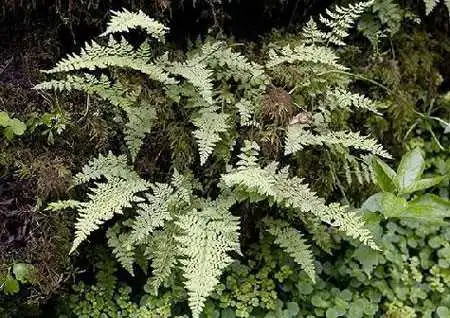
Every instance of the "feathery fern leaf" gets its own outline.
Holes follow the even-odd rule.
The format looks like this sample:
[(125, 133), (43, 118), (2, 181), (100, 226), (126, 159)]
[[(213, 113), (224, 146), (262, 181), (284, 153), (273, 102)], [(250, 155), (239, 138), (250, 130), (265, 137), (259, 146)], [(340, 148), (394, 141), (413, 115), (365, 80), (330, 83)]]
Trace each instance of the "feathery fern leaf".
[(126, 88), (118, 82), (112, 84), (106, 75), (102, 75), (98, 78), (90, 74), (85, 74), (83, 75), (68, 75), (64, 80), (52, 80), (38, 84), (33, 88), (36, 89), (55, 90), (60, 91), (67, 90), (65, 91), (77, 90), (85, 92), (89, 94), (94, 94), (120, 108), (131, 107), (135, 104), (140, 92), (140, 86), (133, 87), (133, 91)]
[(154, 194), (146, 193), (146, 198), (148, 202), (143, 202), (138, 204), (137, 215), (133, 222), (132, 227), (131, 241), (135, 244), (139, 244), (146, 239), (148, 235), (149, 235), (157, 229), (164, 226), (165, 222), (172, 220), (169, 209), (169, 201), (172, 194), (173, 190), (170, 186), (166, 184), (157, 183), (150, 186)]
[(228, 211), (224, 211), (228, 207), (216, 205), (201, 211), (195, 210), (188, 214), (181, 217), (176, 223), (181, 228), (185, 234), (176, 238), (179, 244), (179, 249), (184, 258), (180, 260), (186, 281), (185, 286), (188, 291), (188, 301), (194, 318), (198, 318), (202, 311), (207, 298), (211, 293), (219, 282), (219, 278), (224, 268), (228, 266), (233, 260), (227, 253), (234, 251), (239, 251), (239, 241), (238, 237), (239, 226), (238, 219), (230, 214)]
[(100, 36), (108, 35), (112, 33), (127, 32), (131, 29), (141, 28), (146, 31), (148, 35), (160, 41), (164, 42), (165, 36), (168, 28), (159, 22), (149, 17), (144, 13), (140, 10), (136, 13), (131, 12), (125, 9), (121, 11), (112, 11), (112, 16), (108, 24), (107, 30)]
[(246, 142), (240, 157), (241, 159), (238, 163), (238, 168), (232, 170), (226, 174), (222, 175), (222, 180), (225, 186), (232, 188), (237, 188), (243, 192), (248, 194), (249, 198), (271, 199), (282, 207), (295, 209), (299, 213), (305, 213), (310, 212), (324, 222), (330, 225), (338, 228), (349, 236), (359, 240), (363, 243), (372, 247), (377, 248), (370, 231), (364, 228), (364, 221), (354, 213), (348, 212), (346, 208), (337, 204), (326, 205), (323, 199), (316, 196), (303, 181), (303, 180), (297, 177), (289, 178), (287, 168), (277, 172), (277, 163), (270, 164), (263, 169), (256, 163), (256, 158), (254, 154), (258, 147), (255, 143)]
[(240, 122), (242, 126), (258, 126), (258, 123), (252, 119), (254, 115), (258, 108), (255, 103), (249, 100), (243, 98), (237, 102), (236, 105), (240, 118)]
[(334, 10), (325, 9), (327, 16), (320, 15), (319, 18), (320, 22), (330, 29), (329, 31), (325, 33), (325, 37), (328, 42), (336, 45), (343, 46), (345, 45), (344, 39), (349, 35), (348, 30), (354, 25), (356, 21), (361, 15), (368, 7), (372, 6), (373, 1), (366, 1), (353, 4), (350, 4), (346, 7), (336, 6)]
[(87, 165), (83, 166), (82, 171), (78, 173), (74, 176), (73, 181), (74, 185), (79, 185), (88, 182), (92, 180), (97, 180), (103, 177), (110, 179), (116, 177), (127, 180), (138, 180), (139, 178), (138, 174), (134, 171), (132, 167), (127, 164), (127, 160), (126, 155), (122, 155), (116, 156), (109, 152), (106, 156), (99, 154), (98, 158), (91, 159)]
[(348, 69), (337, 62), (339, 58), (336, 54), (335, 51), (330, 48), (313, 44), (305, 45), (307, 44), (300, 44), (292, 49), (290, 45), (288, 45), (277, 51), (273, 49), (269, 50), (269, 60), (266, 65), (268, 68), (272, 68), (281, 64), (286, 63), (292, 64), (293, 63), (300, 63), (304, 62), (309, 63), (313, 63), (326, 65), (332, 69), (339, 70), (344, 70)]
[(275, 237), (274, 243), (278, 245), (282, 248), (293, 258), (295, 262), (301, 266), (314, 283), (316, 280), (314, 257), (309, 246), (301, 233), (297, 230), (289, 226), (289, 224), (283, 221), (268, 218), (265, 220), (266, 230)]
[(124, 132), (125, 134), (125, 141), (127, 145), (131, 155), (132, 161), (135, 160), (142, 146), (145, 135), (151, 131), (157, 118), (157, 115), (155, 110), (152, 106), (148, 105), (144, 105), (139, 107), (130, 107), (125, 109), (128, 116), (128, 122), (126, 123)]
[(49, 203), (46, 209), (46, 210), (56, 212), (54, 211), (58, 211), (68, 209), (74, 209), (78, 207), (81, 202), (80, 201), (72, 200), (59, 200), (61, 201), (57, 201)]
[(200, 157), (200, 162), (202, 166), (205, 163), (209, 156), (213, 151), (216, 144), (221, 140), (220, 133), (226, 132), (229, 128), (228, 119), (229, 115), (222, 113), (218, 113), (205, 109), (200, 112), (199, 116), (193, 118), (192, 122), (197, 128), (193, 134), (196, 139), (198, 144)]
[(120, 41), (117, 41), (111, 36), (106, 46), (103, 46), (93, 41), (91, 44), (88, 43), (79, 55), (73, 54), (63, 59), (52, 69), (44, 72), (51, 74), (52, 73), (67, 72), (86, 69), (90, 70), (101, 69), (105, 69), (112, 67), (126, 68), (138, 71), (146, 75), (151, 79), (166, 84), (177, 84), (177, 81), (170, 77), (161, 66), (143, 59), (123, 37)]
[(169, 278), (178, 261), (179, 256), (177, 243), (175, 239), (175, 235), (177, 232), (172, 225), (167, 225), (163, 230), (155, 231), (150, 238), (146, 250), (146, 254), (151, 258), (152, 276), (149, 281), (150, 285), (156, 292), (161, 285)]
[(116, 177), (112, 177), (105, 183), (96, 183), (96, 187), (90, 188), (91, 191), (88, 195), (89, 201), (79, 203), (78, 215), (75, 227), (75, 238), (70, 252), (73, 252), (88, 236), (92, 232), (99, 228), (100, 225), (113, 218), (114, 214), (121, 214), (123, 209), (131, 206), (131, 202), (138, 202), (143, 200), (135, 194), (147, 190), (147, 183), (140, 180), (127, 180)]
[(197, 89), (205, 101), (209, 104), (213, 103), (213, 98), (212, 70), (209, 70), (205, 64), (199, 61), (188, 61), (184, 63), (174, 63), (173, 67), (170, 68), (170, 71), (174, 74), (182, 76)]
[[(434, 9), (440, 1), (441, 0), (424, 0), (426, 15), (429, 15)], [(448, 0), (443, 0), (444, 2), (444, 3), (448, 9), (450, 15), (450, 1)]]
[(358, 132), (332, 131), (326, 133), (322, 135), (315, 135), (309, 131), (304, 129), (301, 125), (296, 124), (288, 127), (285, 144), (285, 155), (290, 154), (302, 150), (305, 146), (314, 145), (341, 145), (345, 147), (350, 147), (366, 151), (379, 156), (387, 158), (391, 158), (391, 157), (376, 140), (370, 138), (365, 136), (361, 136)]
[(363, 95), (355, 93), (350, 92), (339, 88), (332, 89), (334, 90), (329, 90), (326, 94), (325, 100), (327, 105), (330, 109), (338, 108), (348, 110), (350, 110), (352, 106), (357, 109), (363, 109), (368, 110), (381, 116), (377, 109), (381, 107), (381, 104), (373, 101)]
[(135, 261), (135, 257), (134, 248), (129, 242), (129, 234), (125, 233), (120, 233), (120, 227), (118, 223), (107, 230), (106, 234), (107, 242), (108, 246), (112, 249), (114, 255), (121, 266), (125, 269), (132, 275), (134, 275), (133, 265)]
[[(215, 69), (217, 73), (219, 73), (221, 77), (226, 77), (226, 79), (232, 78), (237, 82), (243, 85), (249, 85), (258, 91), (264, 90), (269, 81), (269, 79), (265, 73), (262, 66), (254, 62), (250, 62), (248, 58), (237, 52), (233, 52), (231, 48), (222, 48), (224, 49), (214, 51), (214, 53), (209, 56), (207, 60), (209, 65)], [(223, 71), (218, 70), (218, 67), (223, 68)]]
[(327, 36), (327, 34), (319, 30), (317, 23), (311, 18), (306, 24), (303, 28), (301, 34), (301, 38), (303, 39), (308, 43), (318, 43), (316, 44), (322, 43), (326, 40)]

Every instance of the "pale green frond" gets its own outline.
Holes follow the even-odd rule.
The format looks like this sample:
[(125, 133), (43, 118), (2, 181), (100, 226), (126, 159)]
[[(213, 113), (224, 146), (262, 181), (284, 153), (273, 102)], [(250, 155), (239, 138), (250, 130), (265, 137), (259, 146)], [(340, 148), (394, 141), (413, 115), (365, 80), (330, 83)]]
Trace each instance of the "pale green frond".
[(236, 107), (238, 111), (238, 113), (240, 117), (240, 122), (242, 126), (258, 126), (258, 123), (254, 120), (253, 119), (254, 115), (258, 108), (258, 106), (253, 102), (249, 100), (242, 98), (236, 103)]
[(229, 128), (228, 120), (230, 116), (224, 113), (217, 113), (206, 109), (201, 111), (198, 116), (192, 119), (192, 123), (198, 128), (193, 132), (194, 137), (196, 138), (199, 150), (200, 158), (200, 164), (203, 165), (213, 151), (215, 146), (221, 139), (220, 133), (226, 132)]
[(426, 15), (429, 15), (440, 1), (441, 0), (424, 0)]
[(68, 209), (76, 209), (79, 205), (81, 203), (80, 201), (72, 200), (59, 200), (61, 201), (57, 201), (49, 203), (46, 209), (46, 210), (54, 212), (57, 211)]
[(301, 38), (305, 40), (308, 43), (322, 43), (326, 40), (327, 36), (327, 34), (319, 30), (317, 23), (311, 18), (305, 25), (302, 30), (301, 34)]
[(207, 68), (207, 64), (200, 62), (194, 62), (189, 60), (184, 63), (174, 63), (173, 66), (169, 69), (171, 73), (179, 75), (183, 77), (197, 89), (199, 93), (208, 104), (213, 104), (213, 86), (212, 79), (213, 71)]
[(325, 102), (328, 108), (332, 110), (338, 108), (347, 110), (351, 110), (351, 106), (359, 110), (368, 110), (381, 116), (377, 109), (383, 106), (379, 103), (375, 102), (361, 94), (355, 93), (339, 88), (335, 88), (326, 92)]
[(149, 77), (149, 78), (164, 84), (177, 84), (177, 81), (170, 77), (164, 69), (158, 65), (142, 58), (124, 38), (117, 42), (114, 38), (110, 37), (108, 43), (104, 46), (94, 42), (86, 44), (85, 48), (81, 50), (79, 55), (73, 54), (63, 59), (52, 69), (44, 72), (49, 73), (67, 72), (86, 69), (90, 70), (105, 69), (112, 67), (126, 68), (141, 72)]
[(191, 180), (185, 175), (180, 174), (175, 168), (175, 170), (172, 177), (171, 184), (175, 190), (174, 194), (175, 200), (175, 204), (179, 206), (182, 205), (190, 205), (194, 187)]
[(269, 60), (266, 65), (268, 68), (272, 68), (281, 64), (287, 63), (291, 64), (296, 63), (313, 63), (326, 65), (331, 68), (337, 70), (344, 70), (348, 69), (337, 62), (339, 58), (335, 52), (335, 51), (330, 48), (313, 44), (300, 44), (292, 49), (290, 45), (287, 45), (279, 50), (269, 49)]
[(358, 158), (349, 154), (345, 155), (344, 170), (347, 183), (351, 185), (355, 177), (359, 184), (373, 183), (374, 179), (373, 173), (371, 165), (371, 160), (372, 156), (370, 155), (361, 156)]
[(90, 192), (88, 195), (89, 201), (79, 203), (77, 222), (75, 224), (75, 238), (70, 252), (72, 252), (87, 238), (89, 234), (96, 230), (105, 222), (113, 218), (114, 214), (121, 214), (123, 209), (131, 206), (132, 202), (143, 200), (135, 195), (147, 189), (147, 183), (142, 180), (132, 179), (123, 179), (116, 177), (112, 177), (105, 183), (96, 183), (95, 187), (90, 188)]
[(146, 253), (149, 257), (151, 259), (152, 275), (149, 282), (151, 287), (156, 291), (164, 282), (168, 280), (178, 261), (179, 254), (177, 241), (175, 239), (176, 229), (171, 225), (166, 225), (163, 230), (155, 231), (150, 238), (146, 249)]
[(131, 179), (135, 180), (139, 179), (138, 174), (134, 171), (132, 167), (127, 164), (127, 160), (126, 155), (122, 155), (116, 156), (109, 152), (106, 156), (99, 154), (98, 158), (91, 159), (87, 165), (83, 166), (82, 171), (76, 174), (73, 179), (73, 183), (76, 185), (86, 183), (92, 180), (97, 180), (103, 177), (107, 179), (118, 177), (127, 180)]
[(263, 91), (269, 82), (269, 77), (265, 74), (263, 66), (251, 61), (246, 57), (238, 52), (234, 52), (231, 48), (225, 48), (225, 47), (219, 50), (215, 50), (207, 59), (209, 65), (216, 70), (220, 77), (224, 77), (227, 79), (231, 78), (242, 85), (249, 85), (259, 91)]
[(192, 312), (193, 318), (198, 318), (202, 311), (207, 298), (213, 291), (215, 287), (219, 282), (219, 278), (223, 271), (233, 260), (228, 254), (230, 251), (239, 251), (239, 242), (238, 237), (239, 226), (238, 219), (229, 213), (225, 214), (211, 207), (205, 211), (199, 211), (195, 210), (188, 214), (181, 217), (176, 223), (185, 234), (177, 237), (180, 252), (183, 257), (180, 261), (185, 280), (185, 287), (188, 292), (188, 301)]
[(133, 266), (135, 259), (134, 247), (130, 244), (129, 239), (129, 233), (121, 233), (119, 224), (116, 224), (107, 230), (106, 234), (107, 242), (108, 246), (112, 249), (112, 252), (121, 266), (134, 276), (134, 271)]
[(101, 36), (108, 35), (112, 33), (127, 32), (131, 29), (141, 28), (150, 36), (160, 41), (164, 42), (166, 32), (170, 29), (165, 26), (159, 22), (149, 17), (144, 13), (140, 10), (136, 13), (131, 12), (125, 9), (121, 11), (112, 11), (112, 16), (108, 24), (107, 29)]
[(344, 131), (330, 131), (320, 135), (315, 135), (310, 131), (303, 128), (301, 124), (289, 125), (286, 135), (285, 144), (285, 155), (290, 154), (302, 150), (304, 147), (314, 145), (326, 145), (331, 146), (336, 145), (340, 145), (344, 147), (357, 149), (366, 151), (379, 156), (387, 158), (391, 158), (391, 157), (376, 140), (365, 136), (361, 136), (358, 132)]
[[(324, 200), (316, 196), (303, 181), (303, 180), (297, 177), (289, 178), (287, 168), (277, 172), (277, 164), (273, 163), (263, 168), (253, 164), (256, 158), (245, 158), (238, 163), (239, 167), (230, 171), (226, 174), (222, 175), (222, 180), (224, 185), (230, 188), (237, 188), (247, 193), (249, 198), (254, 198), (258, 196), (262, 199), (270, 199), (277, 203), (282, 207), (297, 210), (297, 213), (311, 213), (327, 224), (337, 227), (351, 237), (359, 240), (363, 243), (377, 249), (377, 247), (373, 240), (371, 232), (364, 228), (364, 223), (362, 219), (353, 214), (348, 212), (346, 208), (337, 204), (326, 205)], [(246, 162), (250, 162), (252, 164), (246, 167)]]
[[(424, 0), (426, 15), (428, 15), (432, 12), (439, 2), (441, 0)], [(447, 8), (450, 16), (450, 0), (442, 0), (444, 4)]]
[(150, 133), (156, 121), (157, 117), (156, 110), (150, 105), (142, 105), (138, 107), (130, 107), (125, 109), (128, 117), (128, 121), (125, 125), (124, 134), (125, 132), (125, 141), (129, 150), (131, 155), (132, 161), (136, 161), (135, 160), (143, 144), (144, 139), (146, 134)]
[(38, 84), (33, 88), (38, 89), (65, 91), (77, 90), (96, 95), (102, 99), (111, 103), (112, 105), (123, 108), (127, 107), (131, 107), (135, 104), (140, 93), (140, 86), (136, 86), (132, 89), (124, 87), (120, 82), (112, 83), (111, 82), (106, 75), (102, 75), (98, 78), (90, 74), (84, 74), (82, 75), (68, 75), (64, 80), (52, 80)]
[(310, 247), (306, 242), (301, 232), (289, 226), (287, 222), (271, 219), (266, 219), (265, 221), (266, 229), (275, 239), (274, 243), (280, 246), (288, 254), (293, 258), (295, 262), (301, 266), (314, 283), (316, 280), (316, 273), (314, 261), (314, 257), (310, 249)]
[(357, 20), (362, 14), (366, 9), (373, 5), (373, 1), (360, 2), (353, 4), (350, 3), (347, 7), (336, 6), (333, 10), (326, 9), (326, 16), (319, 15), (320, 22), (326, 26), (330, 30), (324, 34), (326, 34), (326, 41), (333, 44), (341, 46), (345, 45), (344, 39), (349, 35), (348, 30), (353, 27)]
[(169, 210), (169, 206), (173, 190), (170, 185), (160, 183), (156, 183), (151, 186), (152, 194), (148, 193), (145, 194), (146, 202), (138, 203), (137, 215), (133, 221), (132, 225), (131, 238), (130, 238), (133, 244), (140, 244), (153, 232), (157, 229), (163, 227), (166, 221), (173, 220)]

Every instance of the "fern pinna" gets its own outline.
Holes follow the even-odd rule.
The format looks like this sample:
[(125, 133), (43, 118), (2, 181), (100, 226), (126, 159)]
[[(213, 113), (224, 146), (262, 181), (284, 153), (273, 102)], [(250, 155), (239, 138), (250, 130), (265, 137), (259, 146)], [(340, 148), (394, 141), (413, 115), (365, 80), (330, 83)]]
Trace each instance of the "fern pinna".
[[(72, 252), (97, 229), (113, 222), (106, 234), (107, 242), (121, 265), (133, 275), (137, 265), (146, 267), (144, 259), (151, 265), (150, 285), (156, 290), (173, 275), (181, 271), (193, 316), (199, 318), (206, 300), (219, 281), (222, 271), (237, 257), (243, 257), (240, 246), (240, 217), (246, 214), (245, 208), (254, 205), (271, 207), (261, 213), (259, 221), (261, 235), (273, 238), (273, 243), (281, 247), (315, 280), (314, 258), (307, 239), (309, 230), (319, 246), (326, 248), (323, 238), (319, 238), (325, 226), (334, 227), (344, 232), (351, 238), (376, 249), (377, 245), (358, 214), (337, 203), (328, 203), (313, 192), (305, 181), (275, 161), (270, 162), (260, 148), (262, 132), (268, 125), (263, 106), (267, 90), (281, 84), (305, 102), (300, 112), (309, 112), (308, 120), (291, 120), (290, 124), (276, 121), (284, 135), (284, 156), (295, 156), (309, 146), (322, 147), (323, 151), (344, 153), (347, 166), (358, 167), (371, 156), (389, 157), (388, 153), (374, 140), (357, 132), (333, 129), (333, 118), (336, 108), (339, 112), (368, 111), (379, 115), (379, 104), (362, 95), (348, 91), (350, 79), (346, 67), (339, 63), (336, 47), (344, 44), (348, 29), (371, 2), (364, 2), (344, 8), (337, 7), (319, 20), (327, 30), (322, 31), (314, 21), (309, 22), (294, 46), (271, 46), (264, 66), (253, 62), (223, 42), (206, 42), (182, 60), (176, 59), (168, 52), (159, 54), (168, 28), (142, 13), (114, 12), (106, 31), (102, 35), (110, 39), (90, 43), (78, 54), (68, 56), (46, 73), (58, 74), (58, 78), (37, 85), (35, 89), (78, 90), (91, 94), (115, 107), (127, 120), (123, 127), (124, 141), (130, 155), (100, 155), (87, 164), (73, 179), (74, 186), (87, 185), (89, 189), (84, 200), (70, 200), (51, 203), (49, 209), (74, 209), (78, 211)], [(144, 180), (131, 164), (139, 157), (146, 134), (160, 127), (161, 113), (147, 96), (153, 93), (164, 96), (163, 107), (183, 109), (184, 118), (178, 123), (187, 127), (198, 146), (196, 176), (200, 175), (219, 162), (223, 162), (220, 179), (212, 185), (194, 177), (187, 169), (179, 171), (172, 166), (172, 174), (165, 183)], [(140, 28), (149, 38), (136, 48), (117, 34), (129, 31)], [(154, 41), (161, 46), (156, 50)]]

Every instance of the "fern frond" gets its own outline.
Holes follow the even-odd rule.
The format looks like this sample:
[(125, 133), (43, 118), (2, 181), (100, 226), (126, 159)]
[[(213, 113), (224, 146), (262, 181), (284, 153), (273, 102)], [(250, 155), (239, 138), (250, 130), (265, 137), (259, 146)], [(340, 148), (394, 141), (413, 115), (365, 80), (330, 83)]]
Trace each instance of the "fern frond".
[(150, 186), (154, 194), (146, 193), (147, 202), (138, 203), (137, 215), (133, 222), (132, 226), (131, 241), (135, 244), (139, 244), (146, 239), (148, 235), (149, 235), (157, 229), (164, 226), (165, 222), (172, 220), (172, 216), (170, 215), (169, 206), (170, 200), (173, 190), (170, 186), (166, 184), (157, 183)]
[(46, 210), (54, 212), (67, 209), (74, 209), (78, 207), (81, 202), (80, 201), (72, 200), (59, 200), (61, 201), (57, 201), (49, 203), (46, 209)]
[(293, 258), (295, 262), (301, 266), (314, 283), (316, 281), (316, 277), (314, 261), (314, 257), (309, 246), (301, 233), (297, 230), (289, 226), (289, 224), (283, 221), (282, 221), (269, 218), (265, 220), (266, 229), (275, 239), (274, 243), (278, 245), (283, 249)]
[(236, 103), (236, 107), (238, 111), (240, 118), (240, 122), (242, 126), (258, 126), (258, 123), (254, 120), (252, 119), (258, 108), (258, 106), (253, 102), (249, 100), (242, 98)]
[(90, 189), (91, 191), (88, 195), (89, 201), (79, 203), (78, 215), (75, 227), (75, 238), (70, 252), (72, 252), (87, 238), (89, 234), (97, 229), (105, 222), (113, 218), (114, 214), (121, 214), (124, 208), (131, 207), (131, 203), (143, 200), (135, 195), (147, 189), (147, 183), (142, 180), (130, 179), (121, 179), (117, 177), (110, 177), (106, 183), (96, 183), (96, 186)]
[(294, 209), (301, 213), (311, 213), (327, 224), (337, 227), (351, 237), (359, 240), (363, 243), (372, 247), (377, 248), (370, 231), (364, 228), (364, 221), (354, 213), (348, 212), (346, 208), (337, 204), (326, 205), (323, 199), (316, 196), (303, 181), (303, 180), (297, 177), (289, 178), (287, 168), (277, 172), (277, 163), (273, 163), (267, 166), (263, 169), (256, 162), (257, 158), (253, 155), (257, 147), (247, 142), (241, 155), (242, 160), (238, 162), (238, 168), (232, 170), (226, 174), (222, 175), (222, 180), (225, 186), (232, 188), (236, 188), (246, 193), (248, 198), (270, 199), (277, 203), (282, 207)]
[(301, 38), (305, 40), (307, 44), (308, 43), (322, 43), (326, 40), (327, 36), (327, 34), (319, 30), (317, 23), (311, 18), (306, 24), (303, 28), (301, 34)]
[(300, 44), (292, 49), (290, 45), (288, 45), (277, 51), (273, 49), (269, 50), (269, 60), (266, 65), (268, 68), (272, 68), (281, 64), (287, 63), (291, 64), (296, 63), (311, 63), (322, 64), (336, 70), (347, 70), (346, 67), (338, 63), (339, 58), (336, 54), (335, 51), (330, 48), (313, 44), (305, 45), (307, 44)]
[(140, 9), (138, 13), (133, 13), (125, 9), (121, 11), (112, 11), (112, 16), (108, 23), (107, 30), (100, 36), (105, 36), (112, 33), (127, 32), (131, 29), (141, 28), (150, 36), (158, 40), (159, 41), (164, 42), (165, 36), (168, 28), (159, 22), (149, 17), (144, 13)]
[(173, 226), (169, 224), (170, 225), (165, 226), (163, 230), (154, 232), (150, 238), (146, 250), (146, 254), (151, 258), (152, 276), (149, 281), (150, 285), (156, 292), (159, 288), (170, 276), (178, 261), (179, 254), (178, 247), (175, 237), (176, 231)]
[(376, 140), (370, 138), (365, 136), (361, 136), (358, 132), (331, 131), (321, 135), (315, 135), (309, 131), (304, 129), (301, 125), (290, 125), (287, 130), (285, 142), (285, 155), (290, 154), (302, 150), (305, 146), (316, 145), (341, 145), (348, 148), (349, 147), (366, 151), (379, 156), (387, 158), (391, 158), (391, 157)]
[(106, 234), (107, 242), (108, 246), (112, 249), (113, 254), (116, 258), (120, 265), (125, 269), (134, 277), (134, 271), (133, 266), (135, 258), (134, 247), (129, 242), (129, 234), (125, 233), (120, 233), (120, 226), (117, 222), (116, 224), (107, 230)]
[(426, 15), (429, 15), (433, 10), (439, 2), (441, 0), (424, 0)]
[(198, 128), (193, 132), (193, 134), (197, 141), (199, 149), (200, 159), (200, 164), (203, 165), (213, 151), (216, 144), (221, 140), (220, 133), (226, 132), (229, 128), (228, 120), (230, 116), (224, 113), (218, 113), (205, 109), (200, 112), (199, 116), (192, 119), (192, 123)]
[(127, 159), (125, 155), (114, 156), (110, 151), (106, 156), (99, 154), (98, 158), (91, 159), (87, 165), (83, 166), (82, 171), (78, 173), (74, 176), (73, 181), (74, 185), (86, 183), (92, 180), (97, 180), (103, 177), (107, 179), (118, 177), (127, 180), (138, 180), (140, 179), (137, 173), (133, 169), (132, 167), (127, 164)]
[(73, 54), (63, 59), (52, 69), (44, 72), (51, 73), (67, 72), (85, 69), (91, 70), (100, 69), (105, 69), (112, 67), (126, 68), (141, 72), (146, 75), (151, 79), (166, 84), (177, 84), (177, 81), (170, 77), (163, 68), (156, 64), (148, 61), (142, 58), (124, 38), (117, 42), (114, 38), (110, 37), (107, 45), (103, 46), (93, 41), (82, 49), (79, 55)]
[(98, 78), (90, 74), (86, 74), (82, 75), (68, 75), (64, 80), (52, 80), (38, 84), (33, 89), (38, 89), (64, 91), (78, 90), (90, 94), (94, 94), (116, 106), (122, 108), (131, 107), (135, 104), (140, 93), (140, 86), (133, 87), (132, 90), (126, 88), (119, 82), (112, 84), (106, 75), (102, 75)]
[(263, 91), (269, 82), (268, 76), (266, 75), (262, 66), (254, 62), (249, 61), (248, 58), (238, 52), (234, 52), (231, 48), (222, 48), (222, 49), (214, 51), (207, 59), (210, 66), (215, 69), (218, 74), (228, 80), (231, 78), (242, 85), (249, 85), (255, 89)]
[(374, 179), (371, 164), (371, 160), (372, 156), (368, 155), (358, 158), (354, 156), (347, 154), (345, 158), (344, 166), (344, 170), (346, 178), (347, 183), (351, 186), (354, 176), (359, 184), (372, 183)]
[(353, 93), (339, 88), (335, 88), (335, 89), (327, 91), (325, 99), (326, 105), (331, 109), (339, 108), (341, 109), (350, 110), (352, 106), (357, 109), (364, 110), (368, 110), (376, 114), (381, 115), (377, 109), (383, 106), (379, 103), (375, 102), (361, 94)]
[(213, 104), (213, 90), (212, 77), (213, 73), (212, 70), (208, 69), (206, 64), (198, 61), (189, 61), (189, 60), (184, 63), (174, 63), (173, 67), (170, 68), (170, 71), (174, 74), (179, 75), (183, 77), (197, 89), (199, 93), (208, 104)]
[(125, 109), (128, 116), (128, 121), (125, 125), (124, 134), (125, 132), (125, 141), (130, 152), (132, 160), (133, 162), (135, 160), (142, 146), (145, 135), (151, 132), (157, 118), (156, 110), (152, 106), (148, 105), (143, 105), (139, 107), (130, 107)]
[(350, 4), (346, 7), (336, 6), (333, 11), (328, 9), (326, 11), (326, 16), (319, 15), (319, 21), (331, 30), (327, 32), (326, 31), (325, 35), (327, 42), (337, 45), (341, 46), (345, 46), (345, 42), (342, 41), (349, 35), (348, 30), (354, 25), (356, 21), (367, 8), (373, 5), (373, 1), (361, 2), (354, 4)]
[(195, 210), (188, 214), (181, 217), (176, 223), (183, 231), (185, 234), (176, 238), (179, 244), (180, 251), (184, 258), (180, 260), (185, 280), (185, 286), (188, 292), (188, 301), (194, 318), (198, 318), (202, 311), (207, 298), (213, 291), (218, 282), (224, 268), (228, 266), (234, 260), (227, 254), (232, 251), (239, 251), (239, 243), (238, 234), (239, 226), (238, 219), (230, 214), (228, 211), (220, 211), (221, 207), (211, 207), (203, 211), (199, 211)]

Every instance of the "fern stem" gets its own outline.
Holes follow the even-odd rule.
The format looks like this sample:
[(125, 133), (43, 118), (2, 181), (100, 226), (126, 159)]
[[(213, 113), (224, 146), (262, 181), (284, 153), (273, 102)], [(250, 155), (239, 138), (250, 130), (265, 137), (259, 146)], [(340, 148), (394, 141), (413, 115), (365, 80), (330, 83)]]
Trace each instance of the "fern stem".
[(373, 84), (391, 93), (393, 93), (393, 91), (386, 86), (376, 81), (358, 74), (356, 74), (349, 72), (337, 70), (329, 70), (331, 71), (326, 71), (318, 74), (316, 75), (320, 76), (332, 73), (337, 73), (339, 74), (351, 76), (368, 82)]

